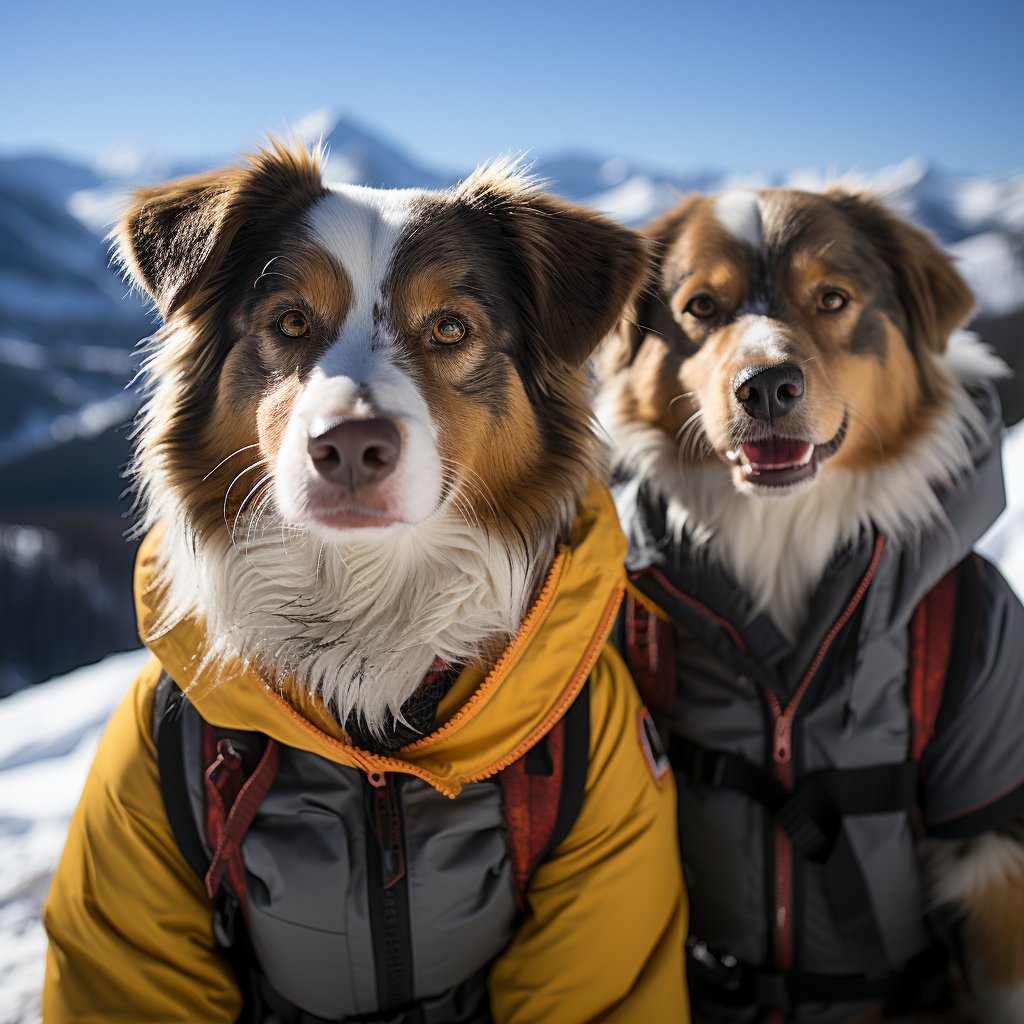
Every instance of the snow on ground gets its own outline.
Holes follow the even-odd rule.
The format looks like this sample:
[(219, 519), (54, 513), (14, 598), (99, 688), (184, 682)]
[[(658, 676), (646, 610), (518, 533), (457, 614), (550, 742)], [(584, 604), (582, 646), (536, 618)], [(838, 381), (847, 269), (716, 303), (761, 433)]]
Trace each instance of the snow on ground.
[[(95, 665), (80, 668), (63, 677), (0, 700), (0, 908), (0, 1024), (34, 1024), (38, 1021), (45, 941), (39, 914), (63, 844), (68, 821), (78, 798), (103, 725), (147, 657), (145, 650), (112, 656)], [(1004, 449), (1009, 509), (982, 541), (982, 551), (998, 563), (1024, 599), (1024, 424), (1008, 435)]]
[(1003, 461), (1007, 501), (1007, 510), (980, 542), (978, 549), (998, 566), (1024, 602), (1024, 423), (1009, 431), (1003, 446)]
[(30, 688), (0, 702), (0, 948), (0, 1024), (28, 1024), (39, 1020), (39, 1001), (45, 943), (39, 913), (63, 844), (69, 818), (76, 804), (102, 728), (146, 658), (148, 652), (138, 651), (111, 657), (46, 684)]

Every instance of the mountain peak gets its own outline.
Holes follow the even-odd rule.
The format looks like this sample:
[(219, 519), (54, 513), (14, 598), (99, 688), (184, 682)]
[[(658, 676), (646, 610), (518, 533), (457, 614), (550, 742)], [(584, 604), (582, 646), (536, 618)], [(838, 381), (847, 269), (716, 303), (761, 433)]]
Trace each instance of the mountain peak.
[(342, 115), (329, 106), (311, 111), (293, 124), (292, 131), (302, 143), (308, 146), (322, 142), (327, 152), (326, 172), (328, 177), (337, 181), (395, 188), (424, 187), (441, 187), (455, 181), (458, 176), (444, 174), (423, 165), (406, 155), (399, 146), (383, 138), (348, 115)]
[(330, 107), (322, 107), (310, 112), (297, 120), (290, 128), (299, 141), (308, 146), (314, 145), (322, 139), (326, 140), (341, 119), (340, 115)]

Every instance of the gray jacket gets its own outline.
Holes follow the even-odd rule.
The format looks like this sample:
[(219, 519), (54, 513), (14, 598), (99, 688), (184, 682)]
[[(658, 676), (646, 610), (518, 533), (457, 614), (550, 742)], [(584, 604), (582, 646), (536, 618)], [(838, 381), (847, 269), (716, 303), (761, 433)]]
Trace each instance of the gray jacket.
[[(765, 614), (755, 614), (741, 589), (687, 543), (667, 539), (663, 511), (641, 489), (625, 525), (630, 544), (629, 565), (634, 585), (670, 614), (675, 628), (676, 688), (668, 723), (681, 793), (681, 838), (691, 889), (691, 936), (713, 951), (710, 963), (722, 970), (721, 956), (766, 969), (777, 963), (782, 943), (792, 969), (809, 975), (878, 976), (878, 967), (837, 919), (835, 886), (829, 891), (829, 866), (787, 850), (761, 801), (714, 782), (687, 744), (738, 754), (774, 776), (772, 704), (786, 708), (822, 650), (824, 657), (793, 711), (789, 776), (794, 791), (813, 773), (886, 765), (903, 766), (916, 778), (916, 766), (908, 766), (911, 723), (907, 697), (910, 621), (921, 599), (961, 560), (1004, 507), (1000, 454), (996, 441), (977, 440), (974, 470), (940, 497), (949, 521), (908, 547), (867, 535), (835, 557), (811, 603), (812, 615), (795, 644), (783, 637)], [(854, 814), (842, 819), (840, 838), (865, 884), (863, 898), (880, 934), (885, 971), (898, 972), (934, 942), (925, 918), (928, 901), (915, 847), (920, 834), (963, 838), (1002, 826), (1024, 813), (1024, 678), (1024, 610), (996, 569), (979, 559), (980, 582), (968, 600), (978, 608), (957, 607), (957, 628), (975, 630), (962, 678), (947, 681), (946, 701), (921, 765), (914, 810)], [(758, 1011), (725, 1005), (716, 991), (704, 990), (691, 969), (691, 996), (697, 1021), (757, 1021)], [(854, 1007), (805, 1002), (787, 1019), (819, 1022), (841, 1020)], [(991, 438), (999, 437), (998, 408), (990, 391), (975, 396), (991, 425)], [(779, 890), (779, 857), (792, 858), (791, 891)], [(867, 577), (870, 582), (859, 601), (852, 599)], [(850, 617), (827, 643), (844, 611)], [(859, 896), (840, 892), (839, 903)]]

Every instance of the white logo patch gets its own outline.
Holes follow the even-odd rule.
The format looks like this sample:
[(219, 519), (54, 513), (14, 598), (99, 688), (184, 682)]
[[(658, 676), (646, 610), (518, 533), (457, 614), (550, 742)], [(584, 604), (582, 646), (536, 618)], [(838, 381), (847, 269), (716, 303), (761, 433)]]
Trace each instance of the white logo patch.
[(660, 786), (671, 769), (670, 761), (664, 749), (654, 721), (648, 709), (644, 707), (640, 712), (638, 718), (638, 729), (640, 745), (654, 780)]

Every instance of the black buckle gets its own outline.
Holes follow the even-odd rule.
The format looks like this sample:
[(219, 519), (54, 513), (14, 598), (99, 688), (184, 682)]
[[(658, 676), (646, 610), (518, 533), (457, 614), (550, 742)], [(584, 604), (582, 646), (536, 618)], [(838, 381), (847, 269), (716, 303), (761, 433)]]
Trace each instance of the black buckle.
[(717, 752), (698, 746), (693, 751), (689, 769), (686, 773), (690, 779), (691, 783), (697, 783), (714, 788), (719, 788), (724, 778), (726, 759)]
[(808, 810), (802, 790), (799, 790), (774, 812), (775, 822), (788, 834), (795, 848), (810, 859), (819, 863), (825, 860), (834, 842), (834, 837), (830, 837), (822, 826)]
[(713, 986), (720, 991), (732, 994), (740, 992), (743, 984), (743, 968), (735, 956), (727, 953), (718, 953), (701, 940), (692, 937), (687, 940), (687, 950), (691, 980), (695, 974), (699, 981)]

